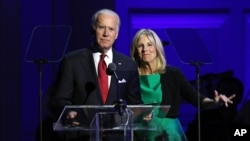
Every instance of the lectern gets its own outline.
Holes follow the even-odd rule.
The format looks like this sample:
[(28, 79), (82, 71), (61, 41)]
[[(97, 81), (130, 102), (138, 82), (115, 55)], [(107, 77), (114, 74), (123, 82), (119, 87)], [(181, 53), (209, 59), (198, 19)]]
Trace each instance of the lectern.
[[(122, 114), (119, 113), (116, 108), (112, 105), (67, 105), (63, 110), (60, 116), (56, 122), (53, 127), (55, 131), (80, 131), (84, 132), (90, 136), (90, 141), (102, 141), (101, 135), (105, 132), (105, 133), (109, 132), (114, 134), (118, 133), (122, 135), (123, 141), (133, 141), (134, 132), (138, 131), (142, 131), (157, 130), (158, 126), (151, 121), (144, 121), (143, 118), (148, 115), (153, 115), (155, 109), (158, 111), (158, 117), (162, 116), (163, 119), (171, 107), (167, 105), (164, 106), (160, 105), (129, 105), (124, 109)], [(77, 118), (73, 119), (68, 119), (67, 116), (70, 111), (77, 111)]]

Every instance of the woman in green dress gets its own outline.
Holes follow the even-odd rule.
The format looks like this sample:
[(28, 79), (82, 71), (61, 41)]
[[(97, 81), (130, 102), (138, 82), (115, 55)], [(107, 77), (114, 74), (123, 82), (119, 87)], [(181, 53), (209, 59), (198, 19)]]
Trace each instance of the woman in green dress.
[[(182, 127), (178, 118), (179, 114), (179, 110), (181, 101), (181, 97), (192, 104), (196, 106), (198, 105), (198, 96), (196, 91), (189, 83), (179, 69), (172, 66), (167, 65), (164, 51), (162, 43), (159, 37), (153, 30), (149, 29), (140, 29), (135, 35), (132, 42), (131, 49), (131, 56), (137, 64), (140, 77), (141, 89), (141, 93), (142, 99), (145, 104), (149, 104), (153, 103), (159, 105), (167, 105), (172, 106), (168, 112), (164, 117), (160, 116), (159, 110), (156, 109), (153, 114), (153, 118), (147, 123), (150, 124), (156, 124), (158, 128), (156, 130), (144, 132), (139, 133), (139, 138), (148, 141), (186, 141), (187, 139), (184, 132)], [(201, 108), (212, 108), (223, 104), (223, 102), (225, 106), (233, 102), (231, 100), (235, 95), (228, 97), (222, 94), (219, 94), (215, 89), (214, 94), (214, 99), (211, 99), (202, 95), (201, 94), (199, 98)]]

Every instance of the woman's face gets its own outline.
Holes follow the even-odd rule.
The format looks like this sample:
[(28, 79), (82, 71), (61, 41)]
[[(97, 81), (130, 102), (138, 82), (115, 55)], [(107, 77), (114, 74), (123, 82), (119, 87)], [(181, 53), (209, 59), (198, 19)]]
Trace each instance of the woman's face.
[(151, 42), (150, 41), (147, 36), (143, 34), (144, 35), (141, 35), (137, 43), (137, 48), (138, 54), (141, 60), (148, 63), (153, 63), (156, 59), (157, 53), (155, 45)]

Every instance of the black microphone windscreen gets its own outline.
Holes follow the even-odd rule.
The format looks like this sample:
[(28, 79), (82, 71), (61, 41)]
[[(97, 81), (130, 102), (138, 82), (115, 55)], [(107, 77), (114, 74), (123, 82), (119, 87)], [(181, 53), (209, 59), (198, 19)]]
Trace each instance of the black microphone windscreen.
[(111, 71), (116, 71), (116, 65), (114, 63), (110, 63), (108, 66), (108, 69)]

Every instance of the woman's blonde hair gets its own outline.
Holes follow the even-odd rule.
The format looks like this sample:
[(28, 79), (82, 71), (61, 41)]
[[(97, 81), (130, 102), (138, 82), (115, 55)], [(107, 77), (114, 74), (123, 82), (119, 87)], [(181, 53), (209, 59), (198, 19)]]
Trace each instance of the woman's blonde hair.
[(152, 30), (150, 29), (139, 29), (141, 30), (137, 31), (133, 39), (132, 44), (130, 50), (130, 54), (133, 60), (136, 61), (137, 64), (139, 68), (144, 69), (146, 69), (146, 64), (142, 62), (139, 56), (139, 54), (137, 50), (137, 45), (138, 41), (141, 36), (142, 35), (146, 35), (150, 41), (155, 47), (157, 52), (156, 61), (157, 59), (157, 67), (154, 73), (163, 73), (167, 70), (166, 69), (167, 62), (165, 58), (165, 54), (162, 42), (158, 35)]

